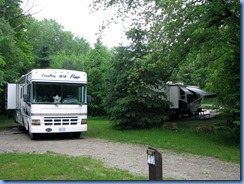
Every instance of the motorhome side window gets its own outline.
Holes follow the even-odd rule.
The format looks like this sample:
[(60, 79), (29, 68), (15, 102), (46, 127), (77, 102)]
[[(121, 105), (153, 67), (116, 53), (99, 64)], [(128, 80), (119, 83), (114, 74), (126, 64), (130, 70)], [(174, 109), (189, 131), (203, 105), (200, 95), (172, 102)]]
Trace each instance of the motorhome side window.
[(86, 85), (82, 84), (72, 84), (54, 83), (50, 83), (34, 82), (33, 85), (33, 98), (32, 103), (43, 104), (55, 103), (66, 104), (82, 104), (87, 103), (86, 95), (87, 93), (87, 89)]

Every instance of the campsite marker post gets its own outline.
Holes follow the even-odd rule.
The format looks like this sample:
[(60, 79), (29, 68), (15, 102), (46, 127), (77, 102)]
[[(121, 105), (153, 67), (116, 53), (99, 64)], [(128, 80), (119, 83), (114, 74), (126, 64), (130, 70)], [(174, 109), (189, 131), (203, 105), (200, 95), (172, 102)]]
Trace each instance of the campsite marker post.
[(148, 146), (147, 153), (147, 160), (149, 167), (149, 180), (162, 180), (163, 176), (162, 175), (162, 156), (156, 149), (149, 147)]

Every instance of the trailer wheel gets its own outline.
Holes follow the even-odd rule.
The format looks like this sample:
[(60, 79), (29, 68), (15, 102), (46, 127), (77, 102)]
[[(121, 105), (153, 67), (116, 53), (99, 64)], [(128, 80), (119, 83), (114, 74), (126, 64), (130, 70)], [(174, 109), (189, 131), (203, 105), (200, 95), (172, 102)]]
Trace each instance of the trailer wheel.
[(193, 113), (190, 111), (188, 111), (188, 115), (191, 119), (193, 117)]

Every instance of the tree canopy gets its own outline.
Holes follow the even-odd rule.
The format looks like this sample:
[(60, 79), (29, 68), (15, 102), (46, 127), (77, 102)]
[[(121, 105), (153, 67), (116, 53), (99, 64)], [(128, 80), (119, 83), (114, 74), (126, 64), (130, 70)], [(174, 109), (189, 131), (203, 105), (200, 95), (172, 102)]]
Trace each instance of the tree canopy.
[(30, 69), (32, 65), (32, 60), (33, 56), (31, 52), (31, 47), (28, 43), (25, 32), (26, 26), (27, 24), (25, 15), (21, 12), (23, 11), (20, 7), (21, 0), (10, 0), (8, 1), (0, 0), (0, 67), (1, 65), (0, 72), (0, 94), (2, 98), (0, 99), (1, 109), (4, 109), (4, 90), (7, 82), (14, 82), (16, 78), (24, 73)]

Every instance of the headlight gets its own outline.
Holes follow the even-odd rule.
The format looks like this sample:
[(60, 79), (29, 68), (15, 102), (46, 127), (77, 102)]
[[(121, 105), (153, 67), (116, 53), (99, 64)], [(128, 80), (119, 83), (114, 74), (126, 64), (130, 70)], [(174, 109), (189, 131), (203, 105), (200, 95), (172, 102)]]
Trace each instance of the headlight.
[(81, 125), (87, 124), (87, 119), (81, 119)]
[(40, 126), (41, 124), (41, 123), (39, 119), (33, 119), (31, 124), (34, 126)]

